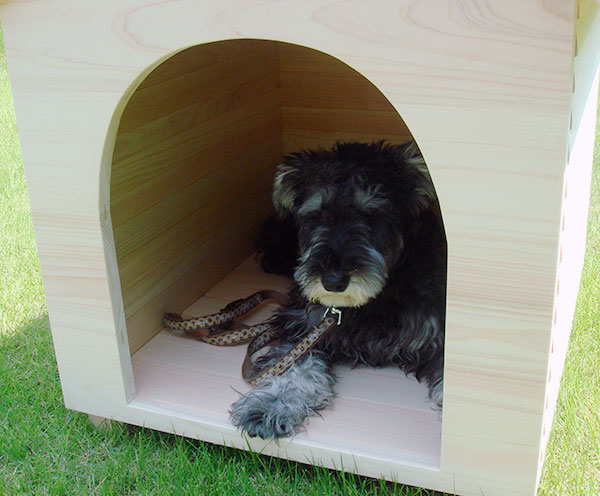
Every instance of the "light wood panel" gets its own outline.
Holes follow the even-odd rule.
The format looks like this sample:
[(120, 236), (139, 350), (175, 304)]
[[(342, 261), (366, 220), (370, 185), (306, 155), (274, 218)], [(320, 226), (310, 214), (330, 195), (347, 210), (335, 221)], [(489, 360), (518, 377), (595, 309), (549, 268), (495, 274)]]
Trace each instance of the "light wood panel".
[(230, 225), (205, 240), (198, 251), (207, 254), (194, 260), (195, 264), (181, 271), (177, 259), (170, 258), (165, 264), (170, 269), (168, 273), (169, 279), (173, 273), (181, 275), (174, 282), (160, 291), (149, 291), (149, 295), (144, 292), (143, 297), (148, 302), (128, 316), (128, 329), (136, 331), (130, 339), (130, 347), (136, 351), (161, 329), (163, 316), (166, 311), (181, 312), (195, 300), (195, 295), (203, 294), (223, 278), (224, 273), (228, 273), (231, 267), (240, 264), (248, 253), (252, 252), (259, 227), (257, 220), (263, 218), (271, 209), (267, 201), (260, 201), (255, 205), (246, 205), (245, 215), (235, 217)]
[[(227, 168), (234, 175), (218, 174), (220, 181), (213, 184), (211, 189), (203, 188), (199, 192), (193, 191), (193, 197), (203, 198), (198, 207), (190, 212), (184, 215), (165, 220), (157, 219), (158, 227), (148, 228), (145, 237), (137, 235), (139, 231), (135, 229), (123, 230), (123, 235), (128, 235), (135, 240), (144, 239), (136, 250), (125, 251), (120, 259), (120, 275), (132, 285), (139, 283), (145, 272), (166, 257), (179, 257), (182, 251), (190, 249), (189, 244), (195, 242), (194, 251), (200, 248), (196, 246), (220, 231), (229, 231), (232, 224), (242, 227), (239, 222), (231, 218), (237, 213), (255, 204), (268, 208), (270, 202), (269, 187), (265, 188), (272, 176), (272, 170), (270, 165), (253, 168), (248, 167), (248, 157), (244, 156), (244, 160), (238, 160), (240, 166)], [(140, 230), (144, 228), (143, 220), (152, 225), (152, 215), (145, 216), (137, 224)], [(189, 197), (186, 190), (184, 195), (176, 195), (174, 204), (179, 200), (183, 202)], [(277, 152), (271, 149), (279, 147), (279, 143), (267, 142), (267, 151)], [(219, 199), (225, 195), (231, 199), (224, 204)], [(230, 194), (230, 187), (235, 187), (238, 193), (234, 196)], [(260, 147), (258, 152), (263, 152), (264, 147)], [(252, 219), (245, 219), (246, 223)], [(189, 228), (196, 225), (195, 229)], [(253, 154), (247, 154), (252, 158)]]
[[(239, 119), (248, 119), (251, 110), (247, 106), (252, 103), (256, 106), (261, 104), (260, 97), (266, 97), (278, 101), (276, 94), (279, 87), (279, 78), (277, 72), (268, 72), (258, 71), (259, 75), (247, 81), (243, 78), (239, 85), (230, 90), (225, 88), (217, 95), (211, 95), (215, 91), (203, 92), (200, 88), (184, 89), (197, 97), (191, 103), (180, 109), (166, 105), (160, 107), (161, 113), (159, 117), (145, 124), (141, 124), (130, 130), (122, 129), (119, 135), (120, 146), (116, 149), (113, 158), (116, 165), (135, 154), (131, 161), (134, 165), (138, 159), (146, 159), (157, 152), (153, 145), (165, 146), (163, 142), (170, 138), (177, 138), (181, 134), (198, 135), (196, 126), (205, 125), (205, 131), (209, 124), (205, 121), (210, 120), (215, 133), (220, 127)], [(125, 163), (116, 167), (115, 174), (132, 173), (126, 168), (129, 164)], [(116, 186), (127, 187), (117, 175)], [(230, 78), (236, 80), (231, 73)]]
[(399, 114), (381, 92), (366, 78), (355, 70), (326, 54), (294, 45), (280, 45), (279, 50), (281, 73), (282, 125), (284, 149), (285, 153), (290, 153), (303, 148), (329, 147), (337, 141), (362, 141), (367, 142), (384, 139), (394, 143), (400, 143), (410, 140), (412, 136)]
[[(256, 79), (261, 79), (267, 73), (275, 68), (274, 63), (275, 47), (259, 42), (226, 42), (219, 45), (207, 45), (200, 48), (191, 48), (177, 55), (169, 61), (169, 69), (173, 69), (167, 78), (161, 64), (138, 88), (129, 101), (129, 106), (121, 117), (120, 131), (128, 131), (149, 123), (189, 106), (204, 105), (209, 107), (201, 117), (218, 115), (221, 106), (226, 111), (239, 105), (239, 100)], [(234, 94), (233, 103), (230, 95)], [(220, 54), (218, 58), (212, 56)]]
[[(216, 174), (228, 168), (223, 166), (231, 162), (240, 162), (252, 155), (256, 156), (259, 148), (265, 150), (265, 142), (280, 141), (279, 128), (280, 122), (277, 105), (272, 104), (273, 97), (278, 98), (275, 94), (262, 99), (260, 103), (268, 103), (268, 108), (251, 119), (237, 119), (237, 112), (232, 112), (222, 120), (218, 119), (210, 123), (215, 126), (215, 130), (200, 138), (191, 138), (189, 142), (168, 150), (154, 150), (156, 154), (148, 153), (146, 159), (142, 157), (120, 164), (130, 169), (126, 177), (122, 178), (121, 186), (115, 193), (116, 197), (113, 205), (115, 230), (127, 229), (124, 225), (132, 225), (132, 220), (153, 208), (157, 204), (187, 189), (199, 188), (206, 180), (206, 176), (212, 172)], [(258, 163), (272, 167), (273, 163), (262, 158)], [(207, 163), (204, 168), (188, 166), (191, 163)], [(191, 208), (187, 203), (180, 208)], [(201, 202), (203, 198), (197, 198), (195, 202)], [(197, 150), (203, 144), (205, 148)]]
[[(139, 216), (116, 228), (115, 232), (124, 239), (118, 250), (120, 256), (127, 257), (138, 250), (145, 250), (149, 240), (174, 230), (184, 218), (189, 222), (214, 222), (220, 219), (208, 219), (206, 215), (215, 215), (219, 216), (241, 202), (247, 201), (253, 194), (263, 193), (269, 188), (272, 177), (273, 167), (271, 161), (263, 160), (261, 153), (277, 153), (278, 137), (267, 139), (254, 150), (232, 160), (228, 166), (217, 169), (214, 173), (190, 184), (183, 186), (181, 190), (168, 197), (161, 203), (152, 206), (141, 212)], [(178, 246), (181, 238), (172, 239), (174, 246)], [(260, 160), (255, 167), (253, 160)]]
[[(273, 168), (282, 155), (278, 61), (276, 46), (257, 41), (244, 43), (227, 42), (222, 44), (191, 48), (174, 56), (150, 74), (131, 96), (121, 118), (113, 155), (111, 182), (111, 212), (122, 297), (127, 323), (129, 347), (134, 352), (159, 330), (162, 312), (169, 310), (180, 310), (225, 275), (250, 253), (259, 223), (269, 212), (268, 200)], [(195, 274), (194, 282), (190, 284), (188, 273)], [(180, 284), (187, 294), (178, 288)]]
[[(585, 252), (591, 175), (598, 103), (598, 58), (600, 54), (600, 6), (594, 0), (581, 0), (578, 7), (576, 30), (575, 54), (573, 72), (573, 89), (569, 122), (569, 138), (568, 161), (565, 171), (558, 257), (557, 262), (558, 267), (555, 285), (555, 297), (546, 391), (540, 453), (540, 462), (544, 459), (546, 447), (550, 434), (573, 321)], [(541, 462), (536, 475), (539, 481), (542, 467)]]
[[(255, 238), (244, 239), (248, 233), (256, 233), (264, 217), (270, 210), (267, 191), (263, 190), (260, 196), (245, 203), (236, 205), (237, 210), (223, 217), (217, 217), (217, 213), (211, 210), (203, 213), (211, 214), (219, 221), (202, 224), (191, 224), (186, 227), (194, 233), (193, 226), (198, 234), (180, 247), (160, 249), (162, 244), (169, 244), (169, 240), (163, 236), (157, 240), (157, 249), (154, 249), (153, 242), (148, 243), (141, 252), (139, 262), (136, 260), (128, 266), (131, 270), (124, 274), (131, 274), (123, 293), (123, 299), (126, 309), (126, 316), (131, 315), (194, 267), (201, 261), (203, 265), (216, 265), (222, 271), (228, 267), (218, 253), (214, 253), (214, 245), (227, 243), (234, 247), (238, 245), (244, 247), (253, 246)], [(173, 302), (178, 308), (182, 305), (178, 302)], [(159, 265), (162, 270), (155, 270)], [(193, 254), (185, 257), (187, 253)], [(208, 231), (211, 226), (213, 231)], [(141, 264), (148, 261), (147, 265)]]

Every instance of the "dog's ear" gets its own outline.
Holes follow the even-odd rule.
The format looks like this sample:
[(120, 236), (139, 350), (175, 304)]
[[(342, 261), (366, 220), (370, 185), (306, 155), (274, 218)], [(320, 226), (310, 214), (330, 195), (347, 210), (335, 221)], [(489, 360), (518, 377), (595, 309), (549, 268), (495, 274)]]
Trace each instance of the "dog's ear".
[(297, 186), (299, 171), (297, 167), (287, 162), (284, 162), (277, 165), (274, 180), (272, 192), (272, 201), (279, 218), (283, 219), (294, 213), (298, 195)]
[(414, 214), (418, 215), (422, 212), (428, 209), (438, 201), (432, 179), (422, 154), (417, 145), (413, 140), (400, 146), (400, 150), (403, 159), (407, 166), (406, 172), (411, 181), (411, 185), (414, 196), (412, 201)]

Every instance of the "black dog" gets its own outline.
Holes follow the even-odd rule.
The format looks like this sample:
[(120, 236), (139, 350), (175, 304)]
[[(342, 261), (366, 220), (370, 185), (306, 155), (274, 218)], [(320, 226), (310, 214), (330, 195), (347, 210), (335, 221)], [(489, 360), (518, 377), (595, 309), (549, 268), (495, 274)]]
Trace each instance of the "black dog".
[(278, 216), (269, 220), (258, 244), (264, 270), (294, 276), (290, 305), (279, 310), (272, 320), (281, 333), (282, 344), (271, 350), (262, 360), (263, 365), (272, 362), (322, 320), (325, 309), (334, 306), (342, 310), (342, 321), (311, 351), (282, 375), (242, 396), (233, 406), (231, 413), (233, 423), (253, 437), (274, 438), (291, 435), (299, 429), (306, 417), (329, 405), (334, 396), (331, 365), (336, 362), (377, 367), (396, 366), (428, 383), (430, 399), (440, 407), (442, 403), (446, 276), (446, 241), (436, 194), (424, 161), (415, 143), (394, 146), (379, 142), (371, 144), (353, 143), (336, 144), (332, 150), (307, 151), (290, 155), (276, 170), (272, 198)]

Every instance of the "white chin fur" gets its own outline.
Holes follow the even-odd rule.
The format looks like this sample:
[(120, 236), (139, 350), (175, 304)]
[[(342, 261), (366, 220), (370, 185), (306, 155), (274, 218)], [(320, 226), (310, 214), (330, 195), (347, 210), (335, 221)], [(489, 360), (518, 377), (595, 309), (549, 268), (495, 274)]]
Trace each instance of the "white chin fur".
[(383, 284), (371, 281), (370, 285), (365, 279), (358, 277), (352, 277), (348, 286), (344, 292), (331, 292), (326, 290), (323, 286), (320, 280), (316, 280), (303, 289), (304, 295), (311, 301), (319, 303), (324, 306), (349, 307), (358, 307), (364, 305), (369, 300), (377, 295), (381, 291)]

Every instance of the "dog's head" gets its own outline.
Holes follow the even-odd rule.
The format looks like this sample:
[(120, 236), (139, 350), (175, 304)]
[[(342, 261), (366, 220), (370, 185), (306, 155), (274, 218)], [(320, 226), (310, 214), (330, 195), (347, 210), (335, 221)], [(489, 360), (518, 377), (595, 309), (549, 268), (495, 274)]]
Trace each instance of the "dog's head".
[(326, 306), (350, 307), (360, 306), (379, 294), (384, 287), (390, 270), (400, 258), (410, 236), (407, 236), (421, 212), (430, 207), (436, 198), (431, 179), (418, 148), (412, 143), (396, 146), (379, 143), (370, 144), (354, 143), (338, 144), (330, 151), (308, 151), (290, 155), (276, 170), (273, 192), (273, 203), (281, 219), (292, 216), (298, 229), (300, 256), (294, 277), (308, 299)]

